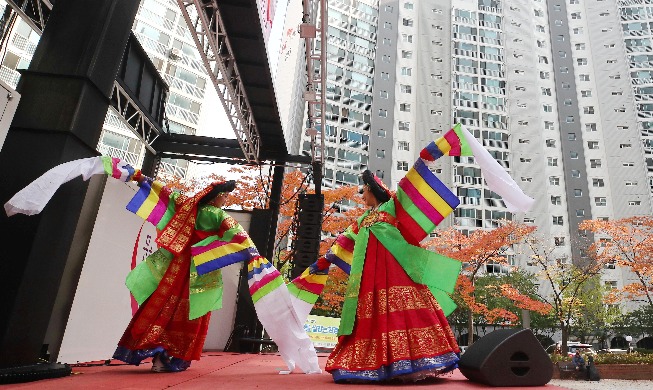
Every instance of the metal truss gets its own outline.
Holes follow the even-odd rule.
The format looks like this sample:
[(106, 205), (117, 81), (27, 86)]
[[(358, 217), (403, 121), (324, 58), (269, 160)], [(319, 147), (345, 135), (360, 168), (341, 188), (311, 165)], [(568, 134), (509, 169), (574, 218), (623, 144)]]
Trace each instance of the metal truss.
[[(304, 0), (304, 19), (300, 29), (300, 35), (305, 41), (305, 49), (307, 76), (307, 84), (305, 96), (308, 105), (307, 114), (309, 128), (305, 131), (311, 140), (311, 155), (313, 162), (318, 164), (324, 170), (326, 119), (326, 75), (327, 63), (326, 54), (328, 21), (327, 10), (327, 0)], [(320, 46), (315, 45), (316, 33), (320, 33)], [(315, 65), (315, 61), (319, 61), (319, 69)]]
[(148, 117), (132, 99), (119, 82), (115, 80), (110, 101), (111, 106), (115, 108), (121, 118), (141, 140), (147, 149), (154, 154), (158, 154), (151, 145), (162, 133), (158, 125), (154, 124)]
[[(116, 80), (113, 87), (111, 99), (111, 106), (116, 110), (123, 121), (145, 145), (150, 152), (157, 154), (151, 145), (161, 134), (160, 128), (149, 120), (147, 116), (127, 93), (120, 83)], [(6, 0), (7, 4), (37, 33), (41, 35), (49, 17), (53, 5), (53, 1), (45, 0)]]
[(6, 3), (35, 31), (40, 35), (42, 32), (52, 9), (52, 1), (48, 0), (6, 0)]
[(240, 76), (231, 45), (220, 14), (217, 0), (177, 0), (178, 4), (197, 47), (203, 62), (218, 94), (247, 161), (251, 163), (259, 163), (260, 136), (242, 80)]

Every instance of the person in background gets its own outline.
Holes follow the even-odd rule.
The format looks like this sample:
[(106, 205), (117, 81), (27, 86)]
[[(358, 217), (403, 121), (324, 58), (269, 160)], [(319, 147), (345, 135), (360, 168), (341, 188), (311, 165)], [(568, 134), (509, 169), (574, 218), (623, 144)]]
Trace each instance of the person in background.
[(585, 361), (580, 352), (580, 350), (577, 350), (572, 358), (572, 363), (577, 371), (584, 371), (585, 369)]

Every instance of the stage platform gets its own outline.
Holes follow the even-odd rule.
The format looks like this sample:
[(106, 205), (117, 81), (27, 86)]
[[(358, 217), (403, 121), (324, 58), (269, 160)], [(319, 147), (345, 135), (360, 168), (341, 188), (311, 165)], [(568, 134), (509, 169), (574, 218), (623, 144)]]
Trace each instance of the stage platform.
[[(372, 385), (340, 385), (333, 382), (331, 375), (327, 373), (307, 375), (297, 370), (290, 374), (278, 374), (286, 368), (280, 356), (273, 354), (241, 354), (221, 352), (205, 352), (200, 361), (195, 361), (187, 371), (178, 373), (155, 373), (150, 371), (151, 363), (147, 362), (139, 366), (131, 366), (115, 360), (110, 361), (109, 365), (97, 362), (75, 365), (71, 376), (62, 378), (2, 386), (2, 388), (75, 389), (164, 389), (168, 388), (183, 389), (234, 389), (239, 390), (260, 388), (267, 390), (280, 389), (284, 390), (299, 389), (307, 389), (311, 390), (360, 387), (366, 389), (379, 387), (386, 388), (404, 388), (408, 387), (433, 388), (452, 390), (491, 388), (491, 387), (469, 381), (457, 370), (441, 377), (415, 383)], [(522, 389), (562, 389), (561, 387), (547, 385), (539, 387), (530, 387)], [(320, 366), (324, 367), (328, 354), (320, 354)], [(520, 387), (496, 387), (493, 389), (521, 389)]]

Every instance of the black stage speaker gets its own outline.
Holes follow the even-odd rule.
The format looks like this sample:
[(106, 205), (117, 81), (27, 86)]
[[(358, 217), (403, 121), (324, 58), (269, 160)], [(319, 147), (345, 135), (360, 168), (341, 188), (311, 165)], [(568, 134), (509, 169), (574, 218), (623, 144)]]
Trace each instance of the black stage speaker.
[(298, 201), (298, 224), (296, 232), (296, 238), (293, 243), (294, 254), (291, 275), (293, 279), (300, 275), (304, 270), (318, 259), (319, 247), (321, 240), (322, 215), (324, 202), (324, 196), (321, 194), (300, 194)]
[(471, 381), (482, 383), (492, 386), (543, 386), (551, 380), (553, 372), (553, 365), (548, 355), (530, 329), (501, 329), (493, 332), (476, 341), (461, 357), (459, 368), (462, 374)]

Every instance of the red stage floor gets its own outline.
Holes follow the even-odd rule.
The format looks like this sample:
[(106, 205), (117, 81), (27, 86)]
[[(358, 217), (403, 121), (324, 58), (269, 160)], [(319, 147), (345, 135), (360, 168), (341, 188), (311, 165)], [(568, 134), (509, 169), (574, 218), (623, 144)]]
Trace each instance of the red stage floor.
[[(110, 365), (100, 365), (85, 367), (74, 367), (72, 376), (13, 385), (1, 386), (5, 388), (72, 389), (162, 389), (167, 388), (190, 389), (281, 389), (285, 390), (296, 389), (307, 389), (312, 390), (361, 386), (366, 389), (379, 387), (388, 388), (410, 387), (414, 386), (424, 388), (430, 387), (451, 390), (489, 388), (487, 386), (470, 382), (457, 370), (440, 378), (416, 383), (385, 385), (338, 385), (333, 383), (331, 375), (326, 372), (320, 375), (304, 375), (297, 370), (289, 375), (283, 375), (278, 372), (286, 369), (282, 359), (276, 354), (240, 354), (220, 352), (208, 352), (203, 355), (202, 360), (194, 362), (187, 371), (179, 373), (154, 373), (150, 371), (151, 364), (147, 363), (137, 367), (126, 365), (114, 360)], [(526, 389), (560, 389), (560, 387), (548, 385), (540, 387), (529, 387)], [(320, 366), (324, 367), (326, 355), (320, 355)], [(520, 389), (516, 387), (498, 388), (494, 389)]]

